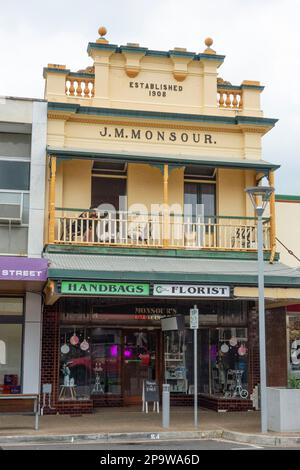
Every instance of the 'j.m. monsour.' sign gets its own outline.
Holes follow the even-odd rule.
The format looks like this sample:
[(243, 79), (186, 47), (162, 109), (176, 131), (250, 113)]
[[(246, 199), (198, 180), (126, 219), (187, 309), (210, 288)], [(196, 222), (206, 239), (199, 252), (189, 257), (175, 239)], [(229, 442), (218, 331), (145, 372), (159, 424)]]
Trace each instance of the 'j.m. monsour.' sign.
[(61, 281), (61, 294), (84, 295), (94, 295), (127, 296), (148, 296), (150, 293), (150, 288), (149, 284), (139, 283), (124, 283), (102, 282), (83, 282), (65, 281)]
[(216, 145), (217, 143), (213, 135), (208, 133), (204, 133), (192, 131), (165, 130), (140, 128), (105, 126), (99, 132), (100, 138), (126, 141), (145, 142), (186, 144), (195, 145)]

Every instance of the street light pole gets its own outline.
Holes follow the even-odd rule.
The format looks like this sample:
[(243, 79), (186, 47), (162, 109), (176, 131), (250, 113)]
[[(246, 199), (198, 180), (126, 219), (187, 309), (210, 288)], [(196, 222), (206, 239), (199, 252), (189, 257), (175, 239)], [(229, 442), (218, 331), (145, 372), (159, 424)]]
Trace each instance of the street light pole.
[(258, 253), (258, 289), (259, 293), (258, 297), (259, 307), (259, 341), (260, 363), (260, 386), (261, 394), (260, 392), (261, 400), (261, 432), (266, 433), (268, 429), (267, 398), (266, 362), (266, 357), (265, 312), (264, 280), (264, 264), (263, 241), (263, 222), (262, 217), (263, 213), (263, 209), (259, 207), (256, 209), (258, 218), (257, 227)]
[(261, 419), (261, 432), (265, 434), (268, 430), (268, 412), (267, 389), (266, 358), (266, 345), (265, 322), (265, 306), (264, 283), (264, 257), (263, 222), (263, 214), (266, 207), (274, 190), (274, 188), (267, 186), (257, 186), (248, 188), (246, 190), (251, 200), (257, 216), (257, 240), (258, 262), (258, 296), (259, 318), (259, 343), (260, 365), (260, 377)]

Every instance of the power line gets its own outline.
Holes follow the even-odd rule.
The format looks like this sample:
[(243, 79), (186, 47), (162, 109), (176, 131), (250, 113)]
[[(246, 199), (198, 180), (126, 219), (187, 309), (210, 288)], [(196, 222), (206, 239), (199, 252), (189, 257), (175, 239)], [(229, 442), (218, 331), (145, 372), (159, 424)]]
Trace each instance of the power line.
[(291, 250), (286, 246), (285, 246), (283, 242), (281, 242), (276, 236), (276, 240), (285, 248), (287, 252), (291, 255), (299, 262), (300, 262), (300, 259), (296, 256), (292, 250)]

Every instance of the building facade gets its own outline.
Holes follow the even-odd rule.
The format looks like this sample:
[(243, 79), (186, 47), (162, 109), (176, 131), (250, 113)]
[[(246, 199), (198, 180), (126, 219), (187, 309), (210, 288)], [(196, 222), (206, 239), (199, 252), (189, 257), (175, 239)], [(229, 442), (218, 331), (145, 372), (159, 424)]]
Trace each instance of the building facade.
[[(299, 242), (300, 236), (300, 196), (279, 194), (276, 196), (277, 232), (277, 244), (282, 262), (299, 272), (300, 269), (300, 246)], [(288, 362), (288, 374), (290, 378), (300, 378), (299, 346), (300, 344), (300, 303), (295, 303), (286, 307), (286, 321), (282, 328), (281, 334), (287, 338)]]
[(0, 393), (9, 394), (37, 394), (40, 390), (42, 311), (43, 288), (47, 280), (47, 260), (42, 259), (44, 228), (45, 186), (46, 163), (45, 154), (46, 146), (47, 102), (40, 100), (3, 97), (0, 101), (0, 347)]
[[(117, 46), (107, 41), (105, 28), (99, 28), (100, 38), (87, 46), (92, 66), (74, 73), (62, 65), (49, 64), (44, 73), (48, 106), (46, 208), (44, 257), (49, 264), (49, 278), (45, 293), (45, 306), (43, 326), (42, 383), (52, 384), (53, 413), (90, 413), (95, 407), (137, 404), (141, 401), (143, 382), (149, 378), (159, 384), (170, 383), (172, 404), (191, 404), (193, 395), (193, 344), (189, 321), (189, 311), (196, 303), (200, 313), (200, 328), (198, 333), (200, 404), (216, 410), (252, 410), (259, 379), (257, 292), (257, 228), (252, 205), (245, 192), (246, 187), (260, 184), (265, 178), (272, 187), (277, 166), (262, 159), (261, 139), (276, 124), (276, 120), (264, 117), (260, 105), (261, 83), (245, 80), (238, 87), (219, 77), (219, 70), (225, 57), (212, 50), (212, 40), (207, 38), (203, 53), (193, 53), (181, 48), (168, 51), (151, 50), (135, 44)], [(275, 196), (264, 221), (268, 351), (268, 379), (270, 385), (285, 385), (287, 381), (286, 337), (280, 336), (279, 325), (285, 321), (285, 306), (299, 298), (300, 273), (293, 273), (279, 262), (276, 250)], [(161, 327), (175, 318), (176, 326)]]

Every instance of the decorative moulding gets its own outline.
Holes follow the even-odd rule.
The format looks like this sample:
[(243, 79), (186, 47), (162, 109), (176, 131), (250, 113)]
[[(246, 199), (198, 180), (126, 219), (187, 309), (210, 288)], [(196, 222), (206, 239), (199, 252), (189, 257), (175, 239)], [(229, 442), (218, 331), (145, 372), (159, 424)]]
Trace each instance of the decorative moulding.
[(195, 54), (184, 52), (184, 51), (181, 53), (177, 50), (170, 52), (170, 57), (173, 63), (173, 75), (176, 80), (180, 82), (183, 82), (186, 78), (188, 74), (188, 65), (193, 59)]
[(125, 67), (125, 71), (128, 77), (131, 78), (135, 78), (140, 73), (141, 69), (141, 61), (142, 59), (146, 54), (147, 49), (143, 49), (141, 48), (138, 50), (128, 47), (121, 47), (121, 51), (125, 58), (126, 62)]

